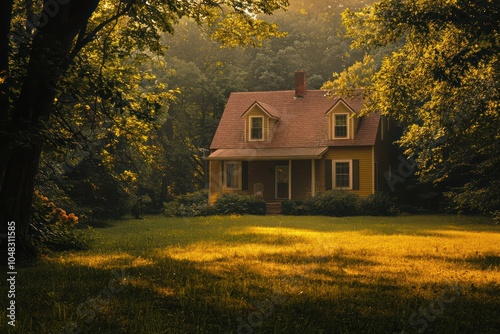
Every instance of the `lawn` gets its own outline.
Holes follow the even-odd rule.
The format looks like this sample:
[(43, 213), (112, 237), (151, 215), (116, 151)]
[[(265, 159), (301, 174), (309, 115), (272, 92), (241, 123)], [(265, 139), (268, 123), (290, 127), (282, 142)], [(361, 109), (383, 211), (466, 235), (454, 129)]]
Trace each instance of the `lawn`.
[(5, 312), (0, 321), (0, 331), (13, 333), (312, 333), (500, 333), (500, 228), (486, 218), (436, 215), (421, 216), (332, 218), (326, 217), (249, 216), (182, 218), (147, 217), (143, 220), (115, 221), (93, 229), (94, 242), (90, 250), (49, 254), (36, 263), (18, 268), (16, 299), (17, 311), (16, 328), (7, 327)]

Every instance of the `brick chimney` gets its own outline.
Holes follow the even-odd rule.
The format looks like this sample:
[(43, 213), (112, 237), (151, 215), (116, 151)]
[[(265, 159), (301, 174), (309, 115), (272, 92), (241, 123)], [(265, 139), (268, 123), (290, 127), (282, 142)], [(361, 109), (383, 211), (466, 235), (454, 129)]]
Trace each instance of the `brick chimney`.
[(295, 73), (295, 97), (298, 98), (304, 98), (307, 92), (306, 79), (306, 75), (305, 71), (300, 70)]

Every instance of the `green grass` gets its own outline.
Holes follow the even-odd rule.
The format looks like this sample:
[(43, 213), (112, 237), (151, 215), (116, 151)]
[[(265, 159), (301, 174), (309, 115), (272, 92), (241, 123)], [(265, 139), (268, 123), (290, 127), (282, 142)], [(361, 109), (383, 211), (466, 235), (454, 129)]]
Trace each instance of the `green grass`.
[(111, 221), (108, 226), (93, 229), (95, 241), (89, 251), (49, 254), (33, 265), (19, 267), (16, 284), (17, 319), (15, 328), (6, 325), (5, 306), (0, 323), (0, 331), (11, 333), (65, 333), (64, 328), (73, 324), (75, 329), (67, 333), (246, 333), (416, 333), (424, 328), (426, 333), (500, 333), (500, 226), (493, 225), (486, 217), (424, 216), (331, 218), (321, 217), (251, 216), (180, 218), (148, 217), (143, 220)]

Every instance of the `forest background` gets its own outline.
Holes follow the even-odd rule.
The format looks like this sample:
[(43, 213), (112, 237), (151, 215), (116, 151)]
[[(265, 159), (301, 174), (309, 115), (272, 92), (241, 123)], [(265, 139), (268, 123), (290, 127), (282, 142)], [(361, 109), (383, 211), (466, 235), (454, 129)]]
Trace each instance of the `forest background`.
[[(351, 50), (351, 39), (345, 36), (345, 29), (342, 25), (341, 12), (347, 8), (360, 9), (370, 1), (350, 0), (331, 0), (313, 1), (293, 0), (287, 11), (277, 11), (268, 19), (277, 24), (282, 33), (253, 47), (225, 46), (212, 38), (210, 28), (200, 26), (192, 19), (184, 18), (176, 25), (174, 33), (161, 35), (162, 43), (167, 46), (162, 56), (131, 50), (130, 54), (114, 55), (101, 61), (102, 51), (96, 48), (85, 52), (86, 61), (67, 80), (67, 86), (71, 88), (72, 99), (57, 102), (50, 133), (44, 146), (36, 187), (38, 192), (69, 212), (73, 212), (82, 219), (106, 219), (130, 214), (141, 199), (145, 212), (159, 210), (163, 204), (178, 195), (203, 189), (205, 185), (203, 151), (209, 147), (229, 94), (236, 91), (277, 90), (292, 89), (294, 71), (301, 69), (308, 73), (308, 89), (319, 89), (336, 72), (340, 72), (363, 57), (362, 50)], [(103, 99), (110, 101), (111, 108), (98, 101)], [(64, 111), (72, 108), (80, 113)]]

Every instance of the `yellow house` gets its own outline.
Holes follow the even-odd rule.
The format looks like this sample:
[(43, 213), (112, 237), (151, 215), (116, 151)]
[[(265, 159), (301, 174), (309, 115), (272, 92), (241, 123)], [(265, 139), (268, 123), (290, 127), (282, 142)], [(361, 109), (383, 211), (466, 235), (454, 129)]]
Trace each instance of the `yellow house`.
[(302, 200), (332, 189), (344, 189), (364, 196), (389, 189), (384, 173), (391, 170), (391, 155), (392, 145), (390, 122), (378, 113), (363, 117), (358, 116), (363, 104), (362, 97), (348, 99), (337, 96), (327, 97), (326, 91), (306, 89), (306, 73), (298, 71), (295, 75), (295, 90), (232, 93), (227, 104), (210, 147), (209, 164), (209, 203), (214, 203), (221, 194), (228, 192), (255, 195), (263, 198), (268, 202), (278, 202), (284, 199)]

